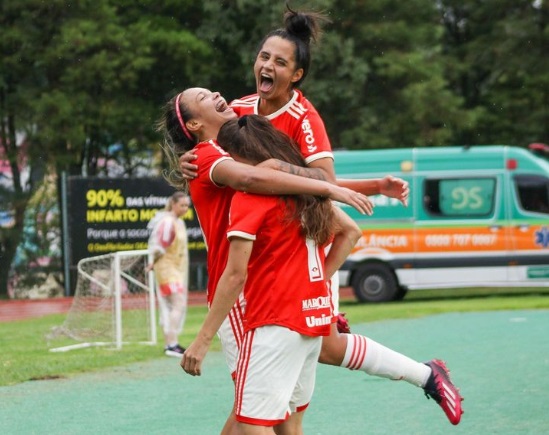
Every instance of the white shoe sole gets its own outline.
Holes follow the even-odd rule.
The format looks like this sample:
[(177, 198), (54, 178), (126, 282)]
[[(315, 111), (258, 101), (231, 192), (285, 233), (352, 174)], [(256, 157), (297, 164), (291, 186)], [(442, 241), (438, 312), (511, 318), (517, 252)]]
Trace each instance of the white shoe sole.
[(183, 354), (175, 351), (169, 350), (165, 350), (164, 352), (166, 356), (177, 357), (182, 357)]

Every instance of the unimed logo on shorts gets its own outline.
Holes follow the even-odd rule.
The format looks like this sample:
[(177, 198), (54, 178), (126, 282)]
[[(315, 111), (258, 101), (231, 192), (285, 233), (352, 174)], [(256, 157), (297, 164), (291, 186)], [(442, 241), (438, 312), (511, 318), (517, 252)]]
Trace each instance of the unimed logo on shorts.
[(307, 299), (302, 301), (302, 311), (314, 310), (326, 308), (330, 308), (330, 297), (328, 296), (323, 296), (321, 297), (314, 298), (310, 299)]

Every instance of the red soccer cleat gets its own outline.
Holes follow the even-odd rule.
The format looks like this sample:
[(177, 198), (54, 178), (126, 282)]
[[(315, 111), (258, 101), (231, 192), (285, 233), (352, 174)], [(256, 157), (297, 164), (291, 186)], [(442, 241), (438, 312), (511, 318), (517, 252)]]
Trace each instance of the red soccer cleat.
[(445, 413), (450, 422), (454, 425), (459, 424), (463, 411), (461, 405), (463, 399), (459, 392), (458, 388), (451, 382), (449, 375), (449, 371), (443, 361), (439, 360), (432, 360), (424, 364), (432, 368), (432, 373), (427, 382), (424, 388), (425, 394), (428, 398), (432, 398), (438, 403)]

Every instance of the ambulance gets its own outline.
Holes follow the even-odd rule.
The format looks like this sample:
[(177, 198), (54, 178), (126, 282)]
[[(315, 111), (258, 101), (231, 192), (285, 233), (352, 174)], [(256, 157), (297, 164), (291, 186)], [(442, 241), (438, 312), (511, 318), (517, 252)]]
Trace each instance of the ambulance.
[(389, 174), (407, 180), (411, 188), (408, 207), (395, 200), (379, 195), (371, 197), (375, 205), (373, 216), (365, 216), (348, 206), (341, 206), (360, 226), (363, 234), (339, 272), (340, 286), (351, 286), (358, 300), (364, 302), (382, 302), (402, 299), (408, 290), (477, 287), (549, 287), (549, 146), (541, 144), (533, 144), (528, 148), (495, 145), (462, 147), (408, 148), (374, 150), (334, 151), (337, 178), (379, 178)]

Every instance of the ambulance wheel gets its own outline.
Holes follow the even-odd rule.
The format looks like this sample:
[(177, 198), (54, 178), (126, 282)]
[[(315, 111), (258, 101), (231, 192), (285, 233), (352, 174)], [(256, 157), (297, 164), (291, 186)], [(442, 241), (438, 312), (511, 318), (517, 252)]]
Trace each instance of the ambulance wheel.
[(351, 284), (353, 288), (355, 295), (360, 302), (387, 302), (397, 299), (399, 292), (399, 286), (396, 277), (389, 267), (380, 263), (370, 263), (362, 266), (355, 272)]

